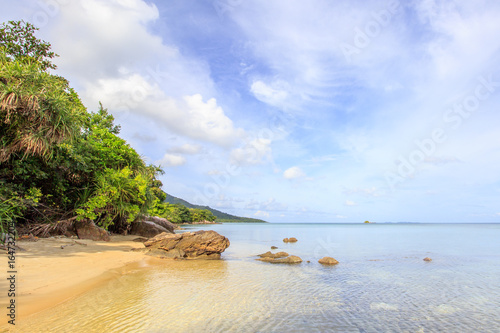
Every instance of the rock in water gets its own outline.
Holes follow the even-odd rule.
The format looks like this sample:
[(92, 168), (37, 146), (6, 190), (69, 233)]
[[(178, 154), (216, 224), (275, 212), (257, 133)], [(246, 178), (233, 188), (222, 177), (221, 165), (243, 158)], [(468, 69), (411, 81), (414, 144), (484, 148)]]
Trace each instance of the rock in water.
[(318, 261), (320, 264), (327, 265), (335, 265), (339, 263), (337, 260), (331, 257), (324, 257)]
[(96, 241), (110, 241), (110, 237), (107, 231), (102, 228), (96, 226), (93, 221), (87, 220), (80, 221), (76, 221), (74, 224), (76, 233), (79, 239), (88, 239)]
[(284, 258), (260, 257), (262, 258), (256, 259), (256, 260), (273, 263), (281, 263), (292, 264), (301, 263), (302, 261), (302, 259), (301, 258), (297, 256), (291, 255), (291, 256)]
[(176, 234), (162, 233), (148, 240), (144, 244), (149, 251), (147, 253), (151, 255), (165, 258), (192, 259), (220, 259), (220, 255), (230, 244), (229, 240), (225, 237), (212, 230), (208, 231), (201, 230), (196, 232), (187, 232), (180, 234)]
[(279, 248), (275, 246), (271, 246), (271, 249), (277, 249)]
[(297, 239), (294, 237), (290, 237), (292, 238), (287, 238), (283, 239), (283, 242), (287, 243), (291, 242), (294, 243), (292, 242), (297, 242)]
[(432, 261), (432, 259), (428, 257), (427, 257), (423, 259), (424, 261), (428, 262)]
[(259, 257), (264, 258), (279, 258), (288, 257), (289, 255), (288, 253), (284, 252), (279, 252), (274, 254), (269, 251), (268, 252), (261, 254), (258, 255)]

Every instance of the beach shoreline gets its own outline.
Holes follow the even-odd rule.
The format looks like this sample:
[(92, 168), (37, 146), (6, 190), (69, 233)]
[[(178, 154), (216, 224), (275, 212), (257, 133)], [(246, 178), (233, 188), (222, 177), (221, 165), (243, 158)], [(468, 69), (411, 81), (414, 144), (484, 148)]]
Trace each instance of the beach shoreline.
[[(17, 241), (17, 245), (21, 248), (16, 254), (17, 277), (15, 302), (17, 306), (16, 320), (22, 320), (34, 314), (51, 308), (76, 297), (123, 275), (139, 269), (145, 269), (159, 260), (145, 255), (141, 252), (131, 250), (144, 247), (143, 243), (132, 241), (139, 236), (132, 235), (126, 236), (111, 236), (111, 242), (74, 239), (65, 237), (40, 239), (35, 242)], [(7, 255), (2, 254), (0, 261), (1, 266), (7, 268)], [(4, 309), (9, 300), (2, 297), (0, 304)], [(7, 285), (2, 280), (0, 287), (5, 292)]]

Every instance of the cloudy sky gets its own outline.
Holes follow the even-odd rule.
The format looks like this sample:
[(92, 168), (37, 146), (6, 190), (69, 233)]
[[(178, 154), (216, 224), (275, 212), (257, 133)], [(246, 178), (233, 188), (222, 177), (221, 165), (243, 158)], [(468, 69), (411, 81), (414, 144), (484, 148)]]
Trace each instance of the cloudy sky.
[(278, 222), (360, 222), (367, 220), (382, 222), (500, 222), (500, 4), (497, 0), (455, 1), (423, 0), (408, 1), (244, 0), (185, 1), (99, 0), (1, 0), (0, 21), (25, 19), (40, 27), (38, 36), (52, 43), (53, 50), (60, 55), (56, 73), (69, 79), (89, 110), (96, 110), (100, 100), (122, 125), (122, 136), (151, 163), (160, 164), (166, 172), (162, 179), (165, 191), (194, 203), (206, 204), (226, 212)]

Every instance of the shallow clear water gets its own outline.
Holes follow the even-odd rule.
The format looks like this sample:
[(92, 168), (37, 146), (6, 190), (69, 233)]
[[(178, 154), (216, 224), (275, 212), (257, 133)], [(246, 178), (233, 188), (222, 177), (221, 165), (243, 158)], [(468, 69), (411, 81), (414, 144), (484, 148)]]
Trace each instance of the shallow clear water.
[[(158, 265), (126, 275), (73, 300), (20, 322), (19, 331), (34, 332), (500, 332), (500, 224), (225, 224), (192, 227), (188, 230), (213, 229), (229, 238), (231, 243), (220, 261), (164, 261)], [(297, 265), (278, 265), (255, 261), (255, 255), (269, 250), (273, 244), (281, 250), (299, 256), (305, 261)], [(323, 256), (332, 256), (341, 262), (336, 266), (324, 267), (316, 262)], [(284, 237), (296, 237), (299, 241), (293, 244), (281, 242)], [(431, 257), (433, 262), (423, 262), (423, 257)]]

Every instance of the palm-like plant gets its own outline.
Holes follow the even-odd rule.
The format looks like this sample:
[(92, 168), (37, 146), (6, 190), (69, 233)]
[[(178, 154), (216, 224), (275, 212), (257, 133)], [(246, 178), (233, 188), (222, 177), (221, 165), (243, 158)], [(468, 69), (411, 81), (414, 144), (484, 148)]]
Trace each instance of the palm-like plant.
[(12, 61), (6, 55), (4, 51), (0, 49), (0, 134), (1, 138), (0, 147), (0, 163), (8, 160), (12, 154), (35, 155), (47, 158), (51, 156), (54, 145), (71, 138), (79, 131), (82, 117), (85, 113), (85, 109), (75, 92), (69, 88), (69, 84), (64, 78), (52, 75), (41, 70), (41, 65), (29, 58)]

